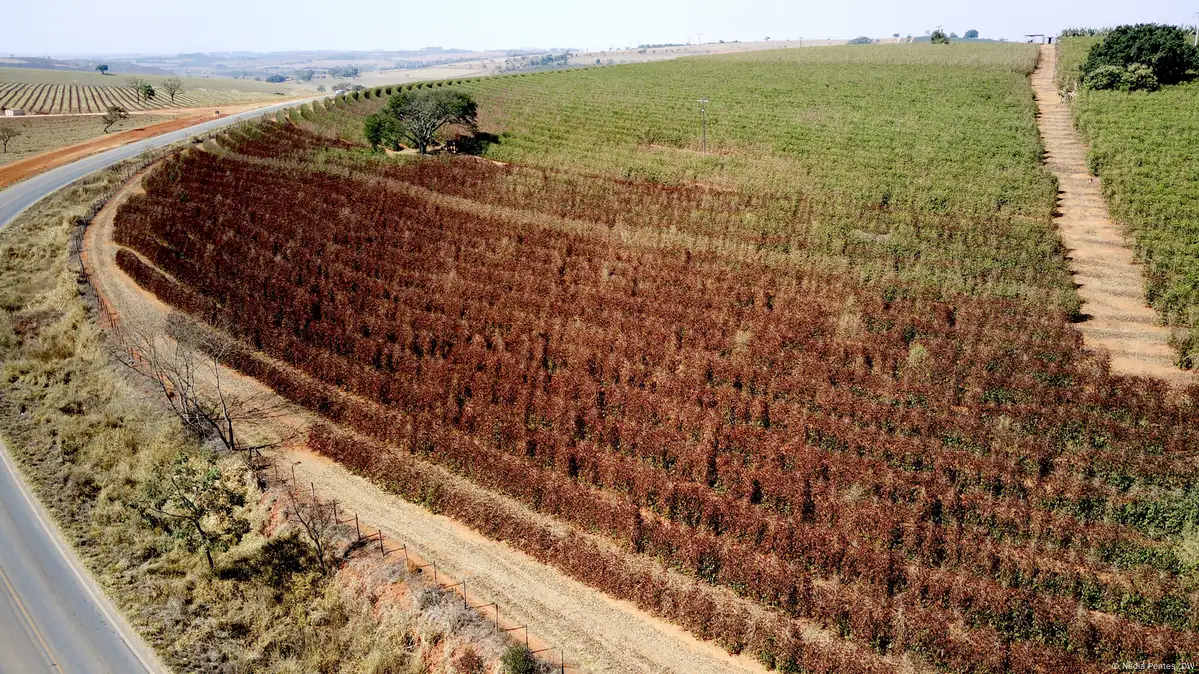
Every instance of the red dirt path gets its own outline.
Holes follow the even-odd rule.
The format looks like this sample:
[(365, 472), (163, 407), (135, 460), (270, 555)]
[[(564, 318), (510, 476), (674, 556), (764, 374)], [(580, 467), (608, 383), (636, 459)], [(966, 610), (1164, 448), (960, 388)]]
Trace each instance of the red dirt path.
[(47, 151), (0, 167), (0, 188), (49, 170), (100, 152), (127, 144), (185, 128), (202, 122), (227, 116), (223, 114), (211, 114), (206, 116), (192, 115), (118, 133), (104, 135), (81, 143)]

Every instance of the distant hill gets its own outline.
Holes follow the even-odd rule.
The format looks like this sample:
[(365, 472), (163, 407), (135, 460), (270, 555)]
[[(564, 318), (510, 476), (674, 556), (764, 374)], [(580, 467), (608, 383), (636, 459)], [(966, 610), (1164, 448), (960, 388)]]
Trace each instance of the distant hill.
[(31, 68), (61, 70), (82, 70), (83, 68), (76, 63), (72, 62), (40, 57), (0, 57), (0, 67), (27, 68)]
[(41, 57), (12, 56), (8, 57), (0, 57), (0, 67), (11, 68), (26, 68), (68, 71), (94, 71), (95, 67), (101, 63), (109, 65), (109, 74), (170, 75), (170, 71), (161, 68), (141, 65), (128, 61), (105, 60), (101, 61), (82, 59), (74, 59), (64, 60)]

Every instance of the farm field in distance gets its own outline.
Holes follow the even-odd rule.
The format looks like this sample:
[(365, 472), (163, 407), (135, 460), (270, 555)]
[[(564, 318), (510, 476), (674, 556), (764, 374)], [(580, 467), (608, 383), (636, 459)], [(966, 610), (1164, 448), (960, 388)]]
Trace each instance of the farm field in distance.
[(103, 113), (113, 104), (131, 111), (196, 107), (278, 100), (284, 97), (297, 95), (294, 86), (230, 79), (180, 78), (184, 86), (173, 102), (161, 85), (166, 76), (139, 76), (156, 89), (156, 96), (150, 100), (140, 100), (121, 74), (105, 75), (90, 72), (45, 70), (24, 68), (0, 68), (0, 106), (23, 110), (28, 114), (64, 114)]
[[(1191, 367), (1199, 365), (1199, 148), (1193, 140), (1199, 136), (1199, 81), (1167, 86), (1157, 92), (1079, 91), (1074, 105), (1077, 126), (1089, 144), (1088, 165), (1101, 179), (1114, 219), (1126, 228), (1139, 260), (1146, 266), (1145, 290), (1149, 302), (1160, 312), (1167, 324), (1176, 328), (1175, 344), (1180, 362)], [(1064, 61), (1080, 63), (1096, 38), (1066, 38), (1059, 47)]]
[[(368, 150), (361, 125), (386, 100), (377, 89), (301, 107), (278, 121), (248, 124), (161, 164), (116, 215), (117, 262), (134, 280), (174, 307), (227, 329), (238, 344), (226, 360), (326, 419), (308, 437), (312, 448), (420, 502), (446, 498), (413, 483), (413, 462), (431, 462), (611, 544), (605, 547), (529, 524), (462, 514), (472, 526), (723, 647), (783, 671), (1098, 671), (1118, 662), (1184, 663), (1199, 658), (1198, 388), (1175, 392), (1159, 381), (1113, 375), (1073, 326), (1079, 309), (1053, 219), (1057, 184), (1043, 166), (1029, 75), (1038, 60), (1033, 44), (956, 44), (799, 49), (423, 85), (470, 92), (478, 102), (483, 156), (390, 156)], [(720, 593), (682, 592), (645, 568), (657, 562)], [(699, 135), (697, 98), (709, 98), (706, 148)]]
[[(0, 118), (0, 125), (11, 126), (22, 134), (9, 142), (8, 152), (0, 154), (0, 165), (18, 161), (46, 151), (83, 142), (103, 134), (103, 122), (96, 116), (28, 116), (15, 118)], [(172, 115), (136, 115), (112, 125), (110, 134), (148, 126), (173, 119)]]

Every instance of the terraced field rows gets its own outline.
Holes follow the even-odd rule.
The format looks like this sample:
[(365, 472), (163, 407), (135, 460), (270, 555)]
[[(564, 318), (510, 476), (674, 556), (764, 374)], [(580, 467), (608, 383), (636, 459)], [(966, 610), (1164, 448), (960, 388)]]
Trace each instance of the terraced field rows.
[[(213, 144), (164, 164), (115, 215), (116, 264), (171, 306), (224, 326), (241, 342), (227, 361), (328, 420), (309, 435), (309, 447), (427, 506), (552, 563), (571, 576), (781, 671), (894, 671), (898, 662), (951, 672), (1099, 671), (1121, 661), (1172, 663), (1199, 658), (1199, 558), (1194, 554), (1199, 387), (1178, 394), (1159, 381), (1114, 375), (1106, 359), (1087, 350), (1074, 323), (1078, 301), (1052, 219), (1056, 182), (1042, 165), (1030, 79), (1037, 49), (1026, 45), (940, 49), (932, 45), (714, 59), (453, 83), (478, 97), (487, 158), (386, 156), (360, 143), (362, 119), (383, 103), (372, 90), (232, 129)], [(416, 461), (433, 463), (554, 519), (563, 529), (606, 536), (613, 550), (582, 546), (545, 529), (488, 516), (410, 468)], [(676, 593), (645, 569), (663, 564), (728, 597)], [(709, 152), (697, 152), (689, 101), (712, 97)], [(826, 638), (812, 639), (795, 625), (816, 625)]]
[(115, 105), (131, 110), (154, 110), (159, 109), (197, 107), (263, 100), (271, 95), (260, 92), (245, 92), (229, 90), (187, 89), (177, 95), (173, 104), (165, 91), (158, 91), (156, 97), (149, 101), (139, 101), (131, 88), (126, 86), (101, 86), (66, 84), (33, 84), (14, 82), (0, 82), (0, 104), (6, 108), (21, 109), (28, 113), (49, 114), (102, 113), (110, 106)]

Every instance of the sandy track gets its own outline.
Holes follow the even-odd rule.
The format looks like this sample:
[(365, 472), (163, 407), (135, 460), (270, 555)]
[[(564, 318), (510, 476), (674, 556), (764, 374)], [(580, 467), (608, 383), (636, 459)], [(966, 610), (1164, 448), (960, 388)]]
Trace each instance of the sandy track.
[[(498, 602), (506, 626), (528, 625), (536, 647), (562, 648), (569, 669), (593, 672), (759, 672), (766, 671), (751, 659), (731, 656), (713, 644), (702, 642), (675, 626), (569, 578), (505, 544), (489, 540), (448, 517), (436, 515), (378, 487), (329, 460), (296, 446), (273, 456), (281, 467), (294, 464), (299, 484), (314, 483), (317, 492), (325, 499), (337, 499), (340, 510), (357, 513), (365, 527), (382, 529), (391, 548), (403, 544), (425, 560), (437, 562), (440, 574), (467, 580), (471, 605)], [(102, 301), (124, 321), (161, 319), (170, 309), (136, 284), (115, 265), (116, 246), (112, 241), (113, 217), (119, 204), (141, 190), (139, 174), (108, 203), (87, 230), (84, 247), (85, 263)], [(236, 386), (270, 393), (255, 380), (230, 372)], [(528, 511), (509, 499), (485, 492), (513, 508)], [(297, 409), (289, 419), (311, 420), (306, 413)], [(480, 490), (462, 480), (462, 488)]]
[(1060, 101), (1055, 83), (1056, 57), (1054, 46), (1043, 45), (1039, 64), (1031, 79), (1040, 113), (1038, 123), (1047, 152), (1046, 165), (1059, 179), (1059, 204), (1056, 222), (1069, 254), (1069, 265), (1082, 303), (1082, 312), (1089, 318), (1078, 324), (1088, 348), (1105, 350), (1110, 353), (1112, 370), (1117, 373), (1154, 376), (1179, 384), (1192, 383), (1196, 377), (1174, 366), (1175, 351), (1168, 345), (1169, 329), (1159, 324), (1158, 314), (1144, 300), (1142, 273), (1120, 229), (1111, 219), (1100, 189), (1100, 180), (1090, 174), (1086, 161), (1087, 148), (1074, 129), (1070, 106)]

